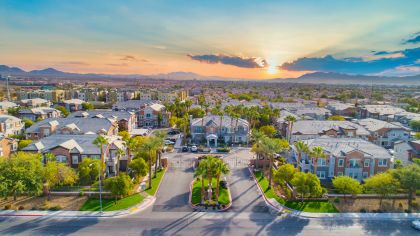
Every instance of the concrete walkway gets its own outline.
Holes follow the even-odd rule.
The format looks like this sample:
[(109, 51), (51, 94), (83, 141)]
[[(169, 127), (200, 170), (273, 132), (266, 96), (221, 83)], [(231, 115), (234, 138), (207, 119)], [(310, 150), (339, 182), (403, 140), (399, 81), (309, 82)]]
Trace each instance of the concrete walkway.
[(122, 210), (116, 211), (107, 211), (103, 212), (95, 211), (59, 211), (37, 210), (21, 210), (17, 211), (13, 210), (4, 210), (0, 211), (0, 216), (23, 217), (78, 217), (76, 218), (83, 217), (116, 217), (128, 215), (132, 214), (137, 213), (144, 210), (150, 206), (155, 202), (156, 198), (152, 196), (147, 196), (142, 202), (130, 208)]

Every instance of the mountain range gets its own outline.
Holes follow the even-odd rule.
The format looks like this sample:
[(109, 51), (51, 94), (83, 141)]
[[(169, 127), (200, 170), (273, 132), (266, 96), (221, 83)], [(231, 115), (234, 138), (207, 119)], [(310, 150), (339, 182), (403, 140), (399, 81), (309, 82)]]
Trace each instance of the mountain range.
[[(205, 76), (190, 72), (174, 72), (163, 74), (148, 75), (136, 74), (122, 75), (124, 74), (103, 74), (91, 73), (85, 74), (64, 72), (53, 68), (48, 68), (40, 70), (25, 71), (17, 67), (11, 67), (4, 65), (0, 65), (0, 75), (6, 76), (8, 75), (17, 76), (40, 77), (73, 78), (87, 78), (98, 79), (102, 78), (129, 79), (156, 79), (179, 80), (196, 80), (231, 81), (246, 80), (242, 78), (235, 78), (215, 76)], [(316, 72), (305, 74), (297, 78), (279, 78), (267, 80), (262, 80), (268, 82), (290, 83), (337, 84), (360, 84), (369, 85), (373, 84), (398, 85), (420, 85), (420, 75), (400, 77), (396, 77), (361, 75), (353, 75), (328, 72)]]

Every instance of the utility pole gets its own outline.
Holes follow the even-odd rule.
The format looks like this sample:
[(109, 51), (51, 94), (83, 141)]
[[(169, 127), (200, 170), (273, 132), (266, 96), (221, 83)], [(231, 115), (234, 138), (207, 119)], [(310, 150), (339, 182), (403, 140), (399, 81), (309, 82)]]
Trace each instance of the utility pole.
[(11, 101), (10, 92), (9, 83), (10, 75), (8, 75), (6, 79), (6, 83), (7, 95), (7, 100), (10, 101)]

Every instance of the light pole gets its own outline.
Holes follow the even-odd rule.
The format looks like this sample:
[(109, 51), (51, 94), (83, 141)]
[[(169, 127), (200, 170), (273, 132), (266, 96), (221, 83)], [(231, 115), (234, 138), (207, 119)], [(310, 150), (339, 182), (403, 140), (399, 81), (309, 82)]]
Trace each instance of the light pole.
[[(98, 172), (99, 186), (100, 195), (99, 193), (100, 197), (100, 213), (102, 213), (103, 212), (102, 207), (102, 195), (101, 180), (101, 169), (99, 164)], [(90, 167), (95, 163), (92, 163), (88, 166)]]

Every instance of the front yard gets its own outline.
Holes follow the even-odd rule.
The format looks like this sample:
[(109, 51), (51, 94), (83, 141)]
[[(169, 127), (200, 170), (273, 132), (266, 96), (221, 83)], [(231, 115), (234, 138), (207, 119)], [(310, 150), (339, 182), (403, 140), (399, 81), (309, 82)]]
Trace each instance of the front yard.
[(287, 200), (277, 195), (274, 190), (274, 187), (268, 189), (268, 180), (263, 175), (261, 171), (256, 171), (254, 174), (260, 186), (264, 193), (263, 193), (267, 199), (274, 198), (276, 201), (285, 206), (297, 210), (307, 212), (315, 212), (334, 213), (338, 212), (338, 211), (334, 204), (327, 200), (323, 201), (293, 201)]

